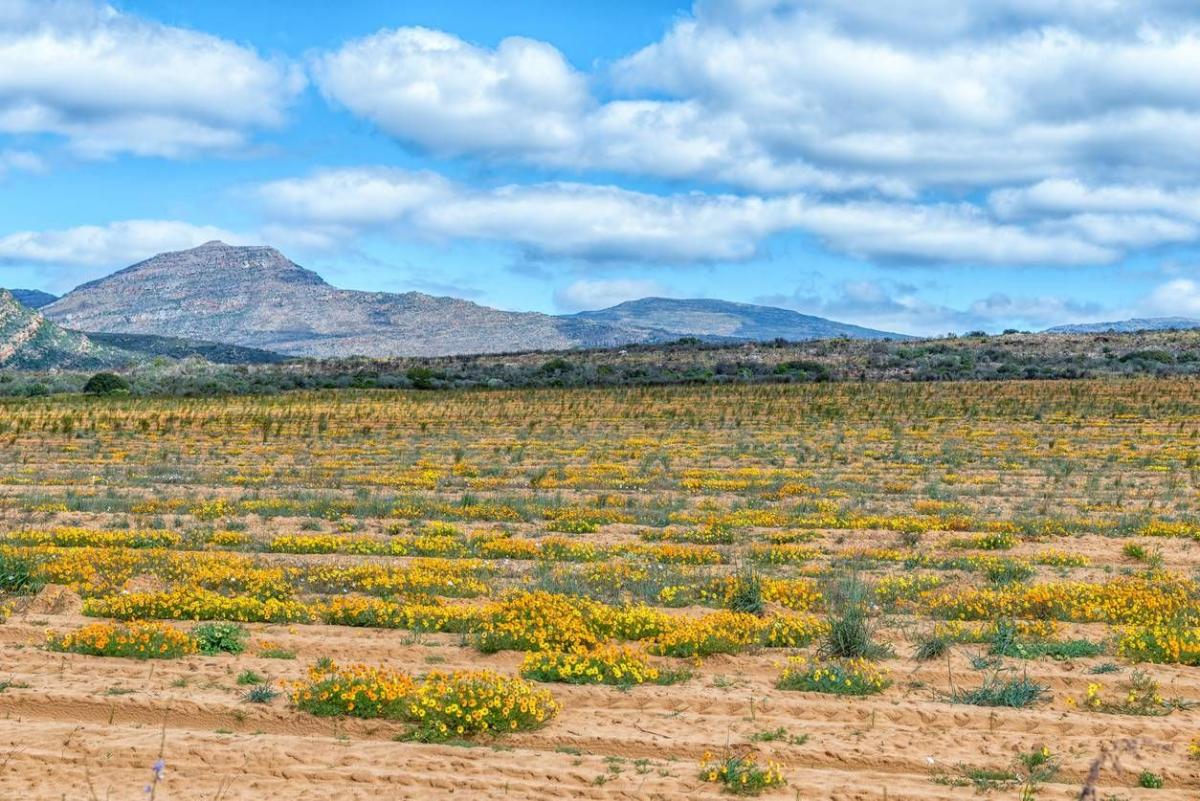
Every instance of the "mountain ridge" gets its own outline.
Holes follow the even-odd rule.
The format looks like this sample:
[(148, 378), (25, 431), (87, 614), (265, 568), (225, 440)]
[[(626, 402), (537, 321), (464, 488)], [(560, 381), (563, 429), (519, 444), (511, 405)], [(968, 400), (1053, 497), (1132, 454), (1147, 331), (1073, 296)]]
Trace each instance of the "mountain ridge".
[[(559, 316), (533, 312), (503, 311), (461, 299), (414, 292), (394, 293), (339, 289), (269, 246), (230, 246), (216, 240), (188, 250), (163, 253), (77, 287), (44, 309), (49, 319), (74, 330), (121, 334), (149, 334), (221, 342), (301, 357), (388, 356), (433, 356), (537, 350), (565, 350), (668, 341), (684, 336), (698, 336), (712, 341), (756, 339), (724, 333), (726, 329), (755, 328), (732, 312), (787, 315), (794, 327), (777, 325), (765, 339), (852, 335), (899, 339), (903, 336), (829, 321), (786, 310), (720, 301), (653, 299), (658, 319), (670, 319), (661, 304), (676, 304), (675, 319), (690, 314), (690, 322), (670, 328), (631, 319), (631, 314), (606, 310)], [(704, 330), (699, 319), (709, 313), (711, 326), (722, 330)], [(698, 310), (695, 304), (722, 304), (718, 310)]]
[(15, 288), (9, 290), (16, 300), (24, 306), (31, 309), (39, 309), (57, 300), (58, 296), (40, 290)]
[(1161, 317), (1157, 318), (1130, 318), (1125, 320), (1091, 323), (1065, 324), (1045, 329), (1044, 333), (1093, 333), (1180, 330), (1200, 328), (1200, 320), (1182, 317)]
[(136, 361), (131, 354), (94, 341), (84, 334), (67, 330), (47, 319), (41, 312), (27, 307), (20, 303), (9, 290), (0, 289), (0, 368), (13, 369), (41, 369), (47, 367), (82, 370), (126, 367)]
[(841, 336), (866, 339), (908, 339), (912, 337), (835, 321), (778, 307), (714, 299), (697, 298), (683, 299), (660, 297), (648, 297), (620, 303), (605, 309), (580, 312), (572, 316), (587, 319), (621, 323), (651, 330), (666, 330), (676, 334), (706, 336), (737, 340), (764, 341), (776, 339), (795, 339), (797, 332), (804, 332), (806, 339), (831, 338)]

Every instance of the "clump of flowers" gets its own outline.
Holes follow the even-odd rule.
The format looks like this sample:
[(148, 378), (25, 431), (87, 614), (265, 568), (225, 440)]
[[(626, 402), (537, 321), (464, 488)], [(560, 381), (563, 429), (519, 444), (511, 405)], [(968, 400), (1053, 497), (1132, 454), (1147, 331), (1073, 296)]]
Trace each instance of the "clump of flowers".
[(862, 658), (823, 661), (814, 661), (802, 655), (790, 658), (776, 685), (779, 689), (827, 693), (840, 695), (863, 696), (880, 693), (890, 685), (891, 681), (883, 670), (869, 661)]
[(763, 624), (757, 616), (745, 613), (726, 611), (713, 613), (700, 618), (681, 623), (666, 632), (655, 640), (648, 648), (652, 654), (675, 657), (703, 657), (715, 654), (734, 654), (758, 643)]
[(587, 651), (601, 644), (595, 620), (603, 614), (603, 606), (585, 600), (543, 592), (533, 592), (515, 596), (490, 606), (473, 635), (473, 643), (486, 654), (502, 650), (541, 651)]
[(1158, 682), (1143, 671), (1135, 670), (1121, 693), (1114, 698), (1104, 696), (1102, 686), (1095, 682), (1089, 683), (1082, 705), (1085, 709), (1101, 713), (1152, 716), (1161, 716), (1168, 715), (1177, 708), (1189, 705), (1175, 699), (1167, 699), (1162, 696)]
[(348, 716), (364, 718), (403, 718), (404, 703), (413, 693), (416, 685), (412, 677), (405, 673), (389, 669), (362, 665), (340, 666), (325, 659), (310, 668), (308, 682), (301, 682), (294, 687), (291, 696), (292, 704), (302, 710), (318, 716)]
[(729, 792), (740, 795), (758, 795), (764, 790), (786, 785), (780, 765), (769, 760), (765, 766), (759, 765), (755, 753), (736, 754), (728, 753), (718, 756), (706, 752), (700, 763), (699, 777), (702, 781), (721, 784)]
[(405, 718), (416, 725), (412, 735), (415, 740), (432, 741), (483, 734), (497, 734), (538, 728), (555, 715), (560, 707), (550, 694), (521, 679), (508, 677), (487, 670), (429, 674), (418, 686), (415, 693), (405, 702)]
[(99, 623), (91, 624), (62, 635), (52, 632), (47, 637), (47, 646), (50, 650), (100, 656), (125, 657), (143, 659), (162, 659), (177, 658), (197, 651), (196, 642), (190, 635), (158, 622), (134, 621), (127, 624)]
[(1139, 662), (1183, 664), (1193, 666), (1200, 665), (1200, 628), (1169, 624), (1146, 627), (1131, 627), (1125, 630), (1118, 643), (1117, 649), (1120, 656)]
[(608, 645), (586, 653), (540, 652), (527, 654), (519, 672), (523, 677), (542, 682), (562, 682), (572, 684), (603, 684), (626, 687), (646, 683), (671, 683), (683, 679), (687, 674), (675, 671), (663, 670), (653, 665), (640, 653), (630, 648)]
[(340, 666), (324, 659), (310, 669), (308, 680), (296, 683), (291, 691), (291, 702), (299, 709), (321, 716), (348, 716), (400, 720), (413, 725), (407, 736), (422, 741), (436, 741), (482, 734), (498, 734), (536, 728), (554, 716), (560, 708), (550, 694), (521, 679), (504, 676), (490, 671), (433, 672), (420, 680), (400, 671), (363, 665)]
[(311, 619), (311, 612), (305, 604), (297, 601), (273, 598), (261, 599), (250, 596), (232, 597), (193, 587), (183, 587), (170, 592), (132, 593), (125, 595), (87, 599), (84, 604), (84, 614), (125, 619), (155, 618), (159, 619), (232, 620), (247, 622), (306, 622)]

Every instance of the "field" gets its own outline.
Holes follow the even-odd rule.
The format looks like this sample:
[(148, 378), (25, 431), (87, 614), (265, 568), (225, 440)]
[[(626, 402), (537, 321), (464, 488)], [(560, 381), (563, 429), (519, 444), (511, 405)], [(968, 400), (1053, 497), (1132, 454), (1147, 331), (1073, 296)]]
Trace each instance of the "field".
[(0, 798), (28, 799), (393, 799), (722, 798), (734, 792), (786, 799), (1076, 799), (1094, 767), (1095, 799), (1194, 799), (1200, 791), (1200, 555), (1200, 381), (1141, 379), (1067, 382), (859, 383), (638, 388), (296, 393), (228, 399), (45, 398), (0, 402), (0, 577), (6, 621), (0, 627)]

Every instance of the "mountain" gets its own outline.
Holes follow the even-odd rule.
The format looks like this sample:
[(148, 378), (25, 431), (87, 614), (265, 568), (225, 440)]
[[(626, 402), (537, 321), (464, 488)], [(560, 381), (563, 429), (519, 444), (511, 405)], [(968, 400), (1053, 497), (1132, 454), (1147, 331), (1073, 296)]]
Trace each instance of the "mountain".
[(620, 329), (601, 323), (542, 314), (502, 311), (462, 300), (413, 292), (398, 294), (337, 289), (269, 247), (232, 247), (215, 241), (190, 250), (162, 254), (77, 288), (44, 309), (48, 317), (65, 326), (83, 331), (160, 335), (219, 341), (297, 356), (333, 357), (355, 355), (387, 356), (455, 354), (614, 345), (629, 341)]
[(1200, 328), (1200, 320), (1178, 317), (1165, 317), (1161, 318), (1136, 318), (1120, 321), (1093, 323), (1061, 325), (1046, 329), (1045, 333), (1089, 333), (1176, 330)]
[(576, 318), (616, 325), (626, 330), (651, 336), (653, 332), (667, 331), (674, 335), (716, 339), (756, 340), (761, 341), (780, 339), (792, 341), (840, 337), (863, 339), (907, 339), (907, 336), (842, 323), (781, 308), (709, 299), (676, 299), (652, 297), (625, 302), (606, 309), (577, 313)]
[(137, 360), (135, 355), (94, 341), (86, 335), (65, 329), (46, 319), (42, 313), (24, 306), (8, 290), (0, 290), (0, 368), (37, 370), (54, 368), (86, 370), (125, 367)]
[(237, 247), (211, 241), (192, 250), (164, 253), (77, 288), (45, 308), (47, 317), (66, 327), (80, 331), (165, 336), (221, 342), (295, 356), (429, 356), (603, 347), (635, 343), (656, 343), (693, 335), (710, 339), (808, 339), (827, 336), (890, 337), (894, 335), (766, 307), (708, 301), (647, 299), (596, 312), (560, 316), (498, 310), (463, 300), (420, 293), (368, 292), (338, 289), (269, 246)]
[(28, 308), (35, 309), (39, 309), (50, 304), (57, 300), (57, 296), (40, 290), (20, 289), (12, 289), (10, 291), (17, 301)]

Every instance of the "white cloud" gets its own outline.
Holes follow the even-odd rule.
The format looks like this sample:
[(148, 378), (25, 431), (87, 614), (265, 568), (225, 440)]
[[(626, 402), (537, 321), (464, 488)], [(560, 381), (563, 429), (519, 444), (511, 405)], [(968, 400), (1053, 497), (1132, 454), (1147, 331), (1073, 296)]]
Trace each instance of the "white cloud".
[(288, 218), (303, 220), (318, 220), (324, 224), (345, 225), (368, 225), (392, 222), (425, 205), (443, 198), (452, 192), (451, 183), (439, 175), (428, 171), (411, 172), (383, 167), (321, 170), (304, 179), (286, 179), (268, 183), (258, 189), (269, 211)]
[(45, 169), (45, 162), (36, 154), (28, 151), (9, 149), (0, 150), (0, 178), (4, 177), (6, 173), (14, 171), (41, 172)]
[[(1162, 8), (1141, 5), (1138, 24), (1098, 33), (1088, 22), (1081, 3), (1062, 3), (1043, 14), (1031, 3), (954, 3), (926, 0), (927, 12), (881, 4), (755, 4), (751, 13), (736, 13), (740, 4), (703, 4), (695, 16), (678, 21), (661, 41), (622, 61), (615, 70), (620, 84), (631, 92), (660, 92), (739, 117), (762, 150), (783, 165), (802, 161), (824, 169), (872, 171), (924, 185), (972, 185), (1074, 175), (1143, 174), (1168, 181), (1173, 169), (1200, 164), (1200, 155), (1189, 145), (1200, 123), (1200, 85), (1186, 77), (1200, 70), (1200, 42), (1195, 11), (1182, 22)], [(946, 26), (947, 34), (914, 42), (912, 29)]]
[(1176, 316), (1200, 318), (1200, 283), (1193, 279), (1179, 278), (1164, 283), (1156, 287), (1141, 300), (1138, 305), (1139, 314), (1146, 317), (1165, 316)]
[(618, 278), (614, 279), (579, 279), (555, 292), (554, 299), (558, 308), (571, 312), (607, 308), (626, 301), (649, 297), (659, 297), (668, 295), (669, 291), (657, 281), (641, 279)]
[(999, 224), (989, 219), (981, 210), (968, 204), (950, 205), (930, 205), (860, 202), (836, 204), (815, 204), (806, 209), (801, 225), (819, 236), (835, 249), (862, 257), (938, 263), (954, 262), (1005, 265), (1050, 264), (1071, 265), (1108, 263), (1121, 255), (1117, 250), (1063, 233), (1041, 233), (1012, 225)]
[(1135, 185), (1121, 184), (1093, 186), (1073, 179), (1050, 179), (1026, 187), (997, 190), (990, 195), (989, 204), (1000, 216), (1011, 219), (1030, 218), (1048, 214), (1153, 212), (1200, 221), (1200, 190), (1194, 187), (1166, 188), (1148, 184)]
[(922, 297), (917, 287), (893, 281), (858, 280), (839, 283), (831, 296), (825, 297), (801, 292), (759, 298), (758, 302), (794, 308), (799, 311), (875, 328), (917, 335), (937, 335), (974, 330), (996, 332), (1009, 328), (1040, 330), (1056, 324), (1110, 320), (1121, 313), (1096, 303), (1082, 302), (1054, 296), (1013, 296), (1003, 293), (995, 293), (956, 307), (930, 301)]
[(792, 198), (749, 198), (695, 194), (656, 196), (613, 187), (563, 183), (505, 187), (489, 191), (465, 193), (448, 202), (423, 208), (413, 220), (420, 229), (450, 236), (509, 242), (538, 255), (595, 260), (625, 260), (664, 263), (685, 263), (746, 260), (758, 254), (762, 240), (774, 233), (794, 227), (802, 203)]
[(516, 37), (503, 40), (494, 51), (476, 47), (450, 34), (423, 28), (387, 30), (345, 44), (338, 51), (317, 57), (312, 69), (323, 94), (393, 135), (440, 153), (553, 151), (571, 148), (578, 133), (576, 121), (591, 101), (584, 80), (549, 43)]
[(1120, 250), (1088, 239), (1086, 229), (1042, 232), (1018, 225), (994, 222), (982, 209), (966, 204), (923, 205), (903, 202), (831, 201), (800, 194), (769, 196), (711, 195), (697, 192), (659, 195), (606, 186), (561, 182), (468, 189), (429, 172), (415, 173), (386, 168), (365, 167), (320, 171), (310, 176), (267, 184), (259, 189), (269, 212), (291, 226), (305, 225), (329, 238), (350, 237), (367, 230), (389, 230), (395, 234), (487, 240), (511, 244), (537, 257), (675, 264), (744, 261), (760, 255), (767, 239), (787, 231), (809, 231), (835, 250), (866, 258), (934, 263), (958, 262), (1001, 265), (1106, 263), (1120, 256)]
[(526, 39), (505, 39), (494, 51), (470, 44), (452, 35), (413, 27), (381, 32), (317, 58), (314, 71), (325, 94), (399, 139), (439, 152), (512, 157), (545, 166), (717, 182), (759, 192), (875, 190), (886, 195), (915, 197), (923, 188), (985, 188), (1050, 179), (1172, 183), (1200, 167), (1200, 84), (1191, 78), (1200, 71), (1200, 7), (1178, 0), (1094, 0), (917, 0), (908, 4), (750, 0), (701, 0), (691, 14), (677, 19), (661, 40), (619, 61), (609, 73), (591, 76), (596, 89), (550, 45)]
[(82, 226), (60, 230), (19, 232), (0, 237), (0, 263), (15, 264), (42, 264), (52, 266), (118, 267), (145, 259), (162, 252), (185, 249), (218, 239), (230, 244), (249, 244), (241, 236), (217, 227), (193, 225), (185, 222), (164, 220), (127, 220), (100, 226)]
[(178, 157), (205, 151), (227, 151), (244, 145), (252, 129), (282, 125), (287, 104), (304, 84), (299, 71), (261, 58), (254, 50), (204, 33), (167, 26), (115, 11), (111, 6), (78, 0), (44, 3), (27, 0), (9, 0), (0, 14), (0, 132), (15, 134), (53, 134), (65, 137), (76, 152), (87, 157), (103, 157), (122, 152), (151, 156)]

